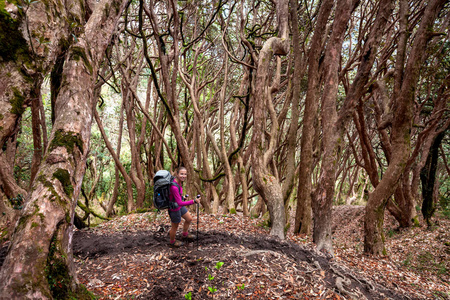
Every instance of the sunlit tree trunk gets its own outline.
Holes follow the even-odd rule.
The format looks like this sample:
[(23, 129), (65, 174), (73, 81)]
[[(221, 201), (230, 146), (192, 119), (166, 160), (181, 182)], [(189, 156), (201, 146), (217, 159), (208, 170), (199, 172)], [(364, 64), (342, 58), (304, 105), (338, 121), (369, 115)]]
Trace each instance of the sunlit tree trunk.
[[(71, 292), (75, 292), (78, 284), (72, 256), (73, 217), (85, 170), (86, 158), (88, 152), (93, 108), (96, 101), (92, 96), (98, 69), (115, 26), (126, 1), (106, 0), (98, 3), (76, 42), (69, 48), (67, 58), (64, 63), (63, 80), (55, 105), (55, 121), (46, 154), (15, 230), (7, 256), (0, 272), (0, 298), (9, 299), (41, 299), (64, 298)], [(62, 16), (56, 14), (55, 19)], [(55, 9), (61, 6), (49, 7)]]
[[(138, 84), (139, 76), (135, 76), (134, 78), (129, 77), (129, 71), (121, 69), (122, 77), (124, 80), (122, 91), (127, 90), (128, 92), (123, 93), (124, 97), (123, 102), (125, 112), (128, 131), (131, 156), (131, 167), (129, 175), (136, 187), (136, 208), (142, 208), (144, 201), (146, 188), (143, 173), (140, 154), (140, 149), (137, 147), (138, 143), (136, 135), (136, 124), (135, 101), (141, 101), (135, 96)], [(141, 125), (145, 128), (145, 124)]]
[[(119, 168), (116, 164), (115, 167), (115, 179), (114, 184), (113, 193), (107, 207), (106, 213), (106, 217), (110, 217), (113, 213), (114, 209), (114, 206), (117, 201), (119, 192), (120, 178), (120, 172)], [(122, 103), (120, 110), (119, 125), (119, 131), (117, 141), (117, 148), (116, 153), (117, 157), (120, 157), (122, 142), (123, 125), (124, 121), (124, 108)], [(133, 201), (132, 197), (129, 201)]]
[(99, 116), (97, 111), (95, 108), (94, 113), (94, 117), (96, 121), (106, 146), (115, 162), (116, 167), (118, 168), (124, 178), (127, 188), (127, 209), (129, 213), (135, 209), (135, 205), (133, 197), (132, 180), (126, 171), (124, 167), (120, 161), (119, 156), (114, 150), (106, 134)]
[(228, 160), (225, 139), (225, 108), (226, 88), (228, 84), (228, 55), (225, 55), (225, 69), (224, 82), (221, 89), (220, 96), (219, 120), (220, 124), (221, 159), (224, 167), (225, 175), (227, 179), (228, 184), (226, 186), (227, 189), (225, 193), (225, 201), (228, 211), (232, 214), (236, 214), (235, 199), (235, 190), (234, 175), (232, 172), (231, 166)]
[[(51, 69), (56, 56), (62, 51), (60, 42), (68, 39), (68, 29), (63, 18), (67, 13), (65, 9), (56, 16), (53, 10), (55, 3), (49, 0), (47, 11), (44, 4), (40, 2), (31, 2), (27, 5), (21, 5), (11, 2), (2, 1), (0, 24), (2, 32), (0, 39), (1, 48), (0, 55), (0, 187), (5, 194), (0, 201), (5, 201), (0, 205), (5, 208), (1, 213), (5, 213), (2, 219), (14, 220), (18, 211), (9, 208), (8, 199), (22, 197), (26, 200), (28, 191), (17, 184), (14, 174), (14, 165), (18, 132), (20, 128), (22, 114), (25, 110), (36, 97), (45, 73)], [(77, 15), (78, 6), (74, 5), (70, 10), (73, 15)], [(34, 159), (33, 174), (37, 170), (38, 160)], [(47, 43), (43, 44), (39, 42), (44, 38)], [(33, 31), (33, 38), (29, 35)]]

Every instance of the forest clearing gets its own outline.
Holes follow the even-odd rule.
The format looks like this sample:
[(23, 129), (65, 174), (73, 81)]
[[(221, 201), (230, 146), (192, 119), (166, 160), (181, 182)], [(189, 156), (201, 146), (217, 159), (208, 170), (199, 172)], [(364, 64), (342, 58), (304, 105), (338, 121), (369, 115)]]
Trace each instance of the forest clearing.
[[(175, 250), (167, 246), (167, 234), (169, 221), (166, 213), (152, 212), (123, 216), (90, 229), (77, 231), (74, 236), (74, 253), (78, 279), (100, 299), (184, 299), (190, 293), (193, 299), (449, 299), (450, 281), (449, 265), (450, 257), (450, 221), (445, 218), (438, 218), (432, 230), (422, 227), (415, 227), (403, 232), (396, 232), (397, 225), (392, 217), (386, 216), (386, 227), (388, 256), (377, 258), (368, 257), (362, 253), (362, 229), (363, 206), (338, 206), (334, 212), (333, 232), (336, 255), (333, 259), (316, 250), (310, 238), (288, 234), (286, 241), (271, 238), (259, 219), (249, 219), (238, 216), (200, 214), (199, 242), (193, 241)], [(0, 268), (4, 257), (6, 244), (0, 247)], [(219, 261), (224, 263), (219, 269), (214, 268)], [(218, 289), (212, 293), (208, 288)]]
[[(398, 299), (449, 299), (450, 137), (450, 0), (195, 0), (0, 0), (0, 299), (52, 299), (189, 298)], [(170, 212), (155, 215), (159, 199)], [(193, 243), (196, 221), (201, 222), (198, 239)]]

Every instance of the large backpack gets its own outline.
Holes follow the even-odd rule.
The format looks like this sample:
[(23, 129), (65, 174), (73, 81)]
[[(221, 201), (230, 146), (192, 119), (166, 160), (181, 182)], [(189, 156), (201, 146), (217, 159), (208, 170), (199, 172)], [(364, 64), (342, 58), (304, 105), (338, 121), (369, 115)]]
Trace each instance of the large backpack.
[(173, 209), (178, 208), (178, 204), (174, 201), (170, 201), (170, 186), (174, 185), (177, 186), (181, 197), (181, 189), (175, 181), (174, 183), (174, 178), (169, 171), (165, 170), (158, 170), (153, 178), (154, 186), (153, 203), (155, 207), (159, 210), (166, 209)]

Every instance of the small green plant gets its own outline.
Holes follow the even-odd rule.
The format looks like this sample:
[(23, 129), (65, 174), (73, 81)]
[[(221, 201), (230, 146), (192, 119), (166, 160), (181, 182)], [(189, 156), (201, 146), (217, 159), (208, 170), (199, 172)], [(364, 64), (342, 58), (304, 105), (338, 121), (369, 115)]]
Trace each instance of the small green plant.
[(411, 261), (413, 257), (411, 253), (409, 253), (406, 258), (403, 262), (402, 264), (407, 267), (411, 265)]
[(185, 294), (184, 298), (185, 296), (185, 299), (190, 300), (192, 300), (192, 292), (187, 292), (189, 293)]
[(158, 215), (156, 211), (155, 213), (150, 213), (147, 217), (149, 222), (152, 223), (156, 221)]
[(10, 198), (9, 200), (13, 207), (13, 209), (17, 210), (21, 210), (23, 207), (24, 201), (24, 197), (20, 194), (18, 194), (17, 197), (13, 198)]
[(221, 270), (219, 269), (223, 266), (224, 262), (219, 262), (221, 261), (217, 262), (215, 267), (217, 270)]
[(440, 212), (444, 218), (450, 219), (450, 197), (446, 197), (444, 194), (444, 196), (440, 196), (439, 201)]
[(397, 233), (393, 230), (391, 229), (387, 232), (387, 236), (390, 238), (391, 238)]
[[(218, 270), (222, 269), (221, 268), (224, 264), (224, 262), (222, 262), (218, 261), (215, 266), (216, 269)], [(208, 289), (213, 295), (217, 290), (217, 288), (212, 285), (208, 287)], [(208, 280), (212, 282), (215, 278), (216, 277), (211, 274), (208, 274)], [(205, 265), (205, 270), (207, 273), (208, 269)]]
[(447, 299), (450, 295), (450, 293), (446, 293), (441, 291), (433, 291), (433, 293), (437, 299)]
[(427, 270), (432, 269), (435, 264), (435, 260), (433, 255), (428, 251), (424, 251), (424, 252), (419, 253), (417, 257), (417, 269), (422, 270)]
[(447, 268), (445, 264), (446, 263), (440, 262), (442, 263), (436, 264), (437, 272), (438, 275), (444, 275), (449, 273), (450, 271), (450, 269)]
[(245, 286), (244, 282), (241, 286), (239, 285), (237, 285), (237, 289), (240, 290), (244, 290)]

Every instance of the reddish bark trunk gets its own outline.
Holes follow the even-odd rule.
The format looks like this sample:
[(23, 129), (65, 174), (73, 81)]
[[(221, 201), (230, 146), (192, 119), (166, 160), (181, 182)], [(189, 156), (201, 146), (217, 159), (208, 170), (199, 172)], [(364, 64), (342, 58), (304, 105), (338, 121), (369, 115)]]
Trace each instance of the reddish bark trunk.
[(396, 100), (393, 111), (394, 116), (392, 124), (392, 156), (387, 169), (380, 183), (370, 195), (366, 208), (365, 221), (365, 252), (370, 254), (379, 255), (385, 253), (383, 229), (384, 211), (386, 203), (394, 192), (405, 169), (410, 155), (410, 135), (413, 115), (415, 86), (418, 78), (420, 69), (425, 56), (426, 47), (432, 36), (432, 31), (433, 23), (438, 13), (446, 1), (442, 0), (435, 0), (429, 2), (424, 12), (420, 26), (417, 32), (411, 52), (404, 72), (400, 95)]
[(318, 18), (308, 55), (308, 83), (303, 120), (303, 125), (301, 141), (301, 148), (299, 168), (299, 175), (297, 203), (294, 233), (304, 233), (309, 234), (311, 230), (312, 224), (311, 189), (312, 172), (313, 168), (313, 155), (315, 131), (315, 121), (318, 116), (318, 107), (319, 103), (318, 98), (320, 72), (319, 71), (319, 60), (322, 49), (322, 42), (326, 29), (326, 25), (334, 3), (334, 0), (325, 0), (320, 7)]
[(290, 196), (294, 187), (294, 180), (296, 173), (297, 166), (296, 161), (297, 139), (297, 135), (299, 127), (300, 111), (300, 105), (301, 81), (304, 75), (305, 70), (304, 66), (305, 64), (304, 60), (305, 60), (300, 47), (300, 36), (298, 28), (297, 1), (290, 0), (290, 13), (292, 25), (293, 60), (294, 60), (292, 84), (291, 83), (292, 89), (291, 100), (286, 102), (291, 104), (291, 120), (286, 138), (287, 142), (286, 151), (286, 168), (284, 172), (285, 176), (285, 179), (282, 186), (283, 199), (286, 209), (288, 209), (289, 205)]
[(41, 104), (40, 97), (41, 99), (40, 86), (41, 82), (37, 82), (34, 91), (34, 96), (32, 99), (32, 108), (31, 106), (32, 113), (32, 121), (33, 143), (34, 149), (31, 167), (30, 186), (36, 175), (37, 171), (42, 159), (43, 153), (43, 147), (41, 137), (41, 133), (42, 125), (40, 113), (41, 109)]
[(314, 217), (313, 240), (316, 244), (318, 249), (334, 255), (331, 237), (331, 212), (335, 189), (336, 165), (339, 155), (338, 151), (339, 145), (339, 127), (336, 127), (338, 120), (336, 105), (338, 86), (338, 69), (342, 45), (348, 22), (352, 12), (355, 7), (351, 0), (337, 1), (335, 18), (331, 35), (327, 47), (325, 55), (325, 67), (324, 65), (325, 78), (324, 93), (322, 97), (322, 107), (321, 111), (323, 136), (322, 140), (324, 152), (322, 158), (322, 164), (319, 181), (312, 200)]

